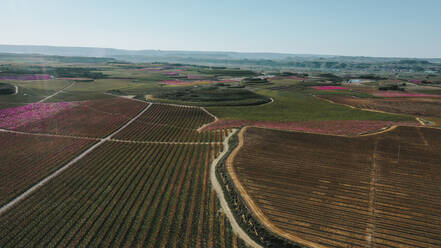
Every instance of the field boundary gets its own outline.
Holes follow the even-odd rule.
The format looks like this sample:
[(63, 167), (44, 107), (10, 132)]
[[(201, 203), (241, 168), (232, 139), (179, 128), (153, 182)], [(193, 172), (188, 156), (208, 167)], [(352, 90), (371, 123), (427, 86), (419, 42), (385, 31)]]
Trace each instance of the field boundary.
[(138, 118), (150, 108), (153, 104), (149, 104), (139, 113), (125, 124), (109, 135), (93, 145), (71, 160), (65, 165), (54, 172), (21, 194), (8, 203), (4, 205), (0, 208), (0, 216), (16, 204), (27, 197), (35, 191), (60, 174), (81, 159), (101, 145), (107, 141), (109, 141), (113, 136), (117, 134), (124, 129)]
[(143, 141), (129, 140), (113, 139), (109, 139), (109, 141), (114, 142), (127, 143), (146, 144), (161, 144), (180, 145), (206, 145), (219, 144), (223, 144), (223, 142), (218, 142), (214, 141), (210, 142), (183, 142), (165, 141)]
[[(366, 136), (370, 136), (385, 133), (391, 131), (396, 128), (400, 126), (401, 125), (387, 125), (382, 128), (378, 129), (373, 132), (360, 133), (356, 135), (350, 135), (334, 134), (318, 133), (305, 131), (301, 131), (285, 129), (273, 128), (260, 126), (252, 125), (245, 125), (239, 128), (251, 127), (255, 128), (272, 130), (279, 131), (287, 132), (300, 133), (313, 134), (317, 135), (330, 136), (341, 137), (350, 138), (354, 138)], [(424, 128), (432, 128), (436, 129), (438, 128), (432, 127), (424, 126)]]
[(214, 121), (207, 123), (203, 124), (202, 126), (197, 129), (197, 132), (201, 132), (204, 128), (218, 121), (219, 120), (217, 116), (214, 115), (207, 110), (206, 109), (205, 107), (200, 107), (200, 109), (209, 115), (214, 118)]
[[(223, 144), (223, 142), (217, 141), (219, 142), (214, 141), (204, 142), (196, 142), (162, 141), (139, 141), (135, 140), (117, 139), (110, 138), (108, 141), (115, 142), (126, 143), (149, 144), (161, 144), (184, 145), (197, 145), (204, 144), (208, 145), (217, 144)], [(0, 132), (6, 133), (10, 133), (23, 135), (38, 136), (49, 137), (60, 138), (64, 138), (79, 139), (99, 141), (103, 140), (105, 138), (101, 138), (82, 136), (76, 136), (62, 135), (46, 133), (34, 133), (18, 131), (13, 130), (3, 129), (0, 128)]]
[(105, 94), (117, 97), (119, 97), (132, 100), (141, 102), (146, 103), (161, 105), (165, 105), (179, 107), (194, 108), (198, 108), (200, 109), (210, 116), (214, 118), (214, 121), (204, 124), (195, 131), (200, 132), (205, 128), (205, 127), (218, 121), (219, 120), (218, 117), (208, 111), (205, 107), (201, 106), (186, 105), (182, 104), (165, 103), (149, 101), (148, 98), (145, 101), (134, 98), (125, 98), (124, 96), (116, 95), (109, 93), (105, 93)]
[(38, 102), (40, 103), (45, 101), (64, 91), (65, 90), (70, 88), (75, 85), (76, 82), (73, 82), (73, 83), (63, 88), (56, 92), (51, 95), (48, 96), (44, 98), (39, 101)]
[(134, 98), (128, 98), (121, 95), (117, 95), (110, 93), (106, 93), (108, 92), (104, 93), (103, 94), (115, 97), (119, 97), (124, 99), (136, 101), (144, 103), (152, 103), (150, 102), (141, 100)]
[(45, 133), (35, 133), (18, 131), (6, 129), (1, 129), (0, 127), (0, 132), (7, 133), (12, 133), (24, 135), (38, 136), (53, 137), (64, 138), (81, 139), (94, 140), (99, 141), (103, 139), (104, 138), (99, 138), (83, 136), (76, 136), (64, 135)]

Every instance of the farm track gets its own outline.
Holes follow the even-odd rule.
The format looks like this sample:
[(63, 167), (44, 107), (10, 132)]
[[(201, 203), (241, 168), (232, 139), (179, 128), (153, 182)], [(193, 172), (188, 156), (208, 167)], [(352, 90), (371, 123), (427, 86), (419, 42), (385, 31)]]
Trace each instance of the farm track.
[(293, 133), (300, 133), (311, 134), (327, 136), (339, 137), (354, 138), (368, 136), (372, 136), (381, 134), (386, 133), (392, 131), (398, 127), (400, 127), (398, 125), (394, 125), (383, 128), (374, 132), (365, 133), (357, 135), (344, 135), (334, 134), (318, 133), (302, 131), (288, 130), (273, 128), (249, 125), (247, 126), (242, 127), (245, 128), (259, 128), (276, 131), (283, 131)]
[(210, 125), (218, 121), (218, 117), (214, 115), (208, 111), (207, 112), (206, 108), (202, 107), (200, 107), (203, 111), (214, 118), (215, 119), (211, 122), (207, 123), (203, 125), (197, 129), (197, 132), (201, 132), (205, 127)]
[(48, 96), (44, 98), (37, 102), (44, 102), (49, 99), (59, 94), (60, 93), (64, 92), (63, 91), (68, 89), (74, 86), (76, 82), (73, 82), (73, 83), (67, 86), (56, 92), (51, 95)]
[(69, 138), (80, 139), (93, 140), (98, 141), (103, 140), (100, 138), (91, 137), (81, 136), (61, 135), (55, 134), (46, 133), (42, 133), (36, 132), (37, 133), (27, 132), (17, 131), (13, 130), (3, 129), (0, 128), (0, 132), (9, 133), (19, 134), (26, 135), (37, 136), (54, 137)]
[[(226, 200), (223, 189), (216, 177), (216, 167), (221, 159), (225, 156), (229, 149), (229, 145), (228, 143), (231, 136), (235, 134), (238, 130), (234, 130), (230, 135), (226, 137), (223, 145), (224, 149), (220, 155), (213, 161), (210, 167), (210, 179), (212, 183), (213, 188), (216, 192), (219, 199), (222, 207), (232, 226), (234, 232), (236, 232), (239, 236), (241, 238), (249, 245), (254, 248), (258, 248), (262, 247), (253, 240), (249, 236), (240, 226), (237, 222)], [(234, 155), (232, 153), (228, 159)], [(237, 152), (237, 148), (233, 152)], [(241, 145), (239, 144), (239, 150)]]
[(421, 118), (417, 117), (416, 116), (416, 120), (423, 126), (428, 126), (426, 124)]
[(114, 139), (112, 138), (108, 139), (104, 138), (100, 138), (81, 136), (59, 135), (55, 134), (43, 133), (38, 133), (24, 132), (11, 130), (1, 129), (0, 127), (0, 132), (26, 135), (37, 136), (50, 137), (67, 138), (80, 139), (98, 141), (102, 141), (106, 139), (108, 141), (126, 143), (148, 144), (166, 144), (187, 145), (208, 144), (221, 144), (224, 142), (218, 142), (214, 141), (210, 142), (175, 142), (171, 141), (167, 142), (153, 141), (144, 141), (128, 140)]

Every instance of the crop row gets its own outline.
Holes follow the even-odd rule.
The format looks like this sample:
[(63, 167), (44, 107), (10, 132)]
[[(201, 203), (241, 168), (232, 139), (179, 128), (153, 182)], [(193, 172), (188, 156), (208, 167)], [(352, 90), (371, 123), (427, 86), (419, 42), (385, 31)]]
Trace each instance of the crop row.
[(233, 234), (225, 217), (219, 210), (219, 204), (209, 182), (209, 164), (219, 153), (223, 146), (217, 144), (209, 145), (131, 144), (110, 141), (105, 143), (12, 209), (0, 217), (0, 247), (70, 247), (74, 246), (95, 247), (243, 247), (243, 243)]
[(15, 197), (40, 180), (45, 177), (77, 155), (92, 143), (92, 140), (51, 137), (37, 136), (7, 133), (0, 133), (0, 155), (1, 159), (0, 174), (0, 206)]
[[(407, 127), (401, 127), (384, 134), (359, 138), (349, 138), (248, 128), (245, 138), (245, 145), (235, 159), (234, 167), (240, 181), (257, 206), (272, 224), (290, 234), (305, 240), (330, 247), (365, 247), (373, 245), (384, 247), (441, 247), (441, 211), (440, 178), (441, 160), (438, 154), (441, 150), (441, 131), (434, 129)], [(298, 239), (292, 238), (292, 241), (303, 243)]]
[(119, 139), (142, 141), (157, 141), (166, 142), (170, 141), (189, 142), (198, 142), (223, 141), (226, 134), (226, 130), (221, 130), (210, 132), (198, 132), (197, 129), (203, 125), (214, 120), (215, 119), (201, 109), (197, 107), (174, 106), (170, 105), (155, 104), (149, 108), (149, 110), (142, 115), (135, 121), (117, 135), (114, 138)]

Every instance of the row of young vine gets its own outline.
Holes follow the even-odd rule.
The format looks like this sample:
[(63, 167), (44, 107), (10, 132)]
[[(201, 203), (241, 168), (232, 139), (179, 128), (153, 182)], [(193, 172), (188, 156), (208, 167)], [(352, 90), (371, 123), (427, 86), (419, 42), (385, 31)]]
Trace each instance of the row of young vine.
[(197, 107), (174, 106), (170, 105), (155, 104), (149, 108), (149, 110), (142, 115), (134, 122), (125, 129), (120, 132), (114, 139), (141, 141), (177, 142), (222, 142), (225, 137), (226, 130), (222, 130), (199, 132), (196, 130), (201, 126), (214, 120), (215, 119), (201, 109)]
[(12, 209), (0, 217), (0, 247), (140, 247), (244, 247), (243, 242), (234, 235), (224, 215), (219, 209), (219, 205), (209, 183), (209, 164), (222, 148), (221, 144), (135, 144), (108, 141)]

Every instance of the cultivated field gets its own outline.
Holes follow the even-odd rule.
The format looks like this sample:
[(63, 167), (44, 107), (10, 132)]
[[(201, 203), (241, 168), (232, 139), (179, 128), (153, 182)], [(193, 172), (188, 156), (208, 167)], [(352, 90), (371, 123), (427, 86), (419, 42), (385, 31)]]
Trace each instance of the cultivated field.
[(338, 103), (344, 104), (360, 108), (376, 110), (395, 113), (406, 114), (421, 116), (426, 116), (441, 117), (441, 99), (437, 98), (392, 98), (380, 99), (382, 98), (356, 98), (348, 96), (328, 95), (324, 95), (319, 97)]
[(273, 98), (275, 102), (257, 106), (219, 107), (208, 107), (207, 109), (212, 113), (222, 119), (246, 120), (255, 121), (271, 121), (282, 122), (305, 121), (349, 120), (370, 120), (393, 121), (412, 121), (415, 119), (408, 116), (402, 115), (394, 115), (382, 113), (369, 112), (329, 103), (305, 94), (295, 89), (288, 90), (258, 90), (257, 93)]
[[(244, 242), (234, 234), (225, 215), (220, 209), (219, 203), (210, 183), (209, 170), (211, 162), (223, 149), (221, 141), (229, 130), (223, 130), (199, 134), (195, 129), (214, 118), (199, 108), (180, 107), (155, 104), (140, 118), (135, 130), (123, 135), (125, 139), (133, 138), (129, 135), (139, 133), (144, 140), (155, 141), (148, 144), (131, 140), (114, 140), (107, 141), (26, 198), (0, 216), (0, 247), (72, 247), (76, 246), (89, 247), (245, 247)], [(3, 151), (13, 152), (16, 157), (6, 158), (10, 161), (26, 161), (41, 164), (39, 159), (51, 161), (52, 168), (62, 165), (62, 161), (72, 159), (66, 151), (71, 151), (69, 144), (54, 142), (47, 145), (37, 133), (36, 135), (21, 135), (27, 137), (37, 137), (40, 158), (28, 158), (13, 145), (14, 140), (3, 138), (5, 146)], [(102, 104), (93, 110), (111, 111), (119, 116), (126, 111), (136, 113), (131, 104), (122, 108), (117, 105)], [(10, 168), (2, 174), (19, 184), (19, 178), (28, 176), (30, 168), (21, 168), (12, 175), (8, 174), (16, 164), (10, 163)], [(36, 180), (48, 174), (48, 169), (38, 174), (40, 177), (30, 182), (28, 186), (35, 184)], [(75, 138), (84, 143), (87, 139)], [(176, 143), (181, 140), (194, 142)], [(71, 140), (68, 138), (54, 138), (61, 140)], [(127, 130), (134, 130), (130, 124)], [(20, 147), (27, 143), (23, 140)], [(66, 111), (78, 108), (75, 106)], [(143, 131), (143, 124), (147, 131)]]
[(276, 122), (266, 121), (253, 121), (231, 120), (220, 120), (204, 127), (204, 130), (211, 130), (243, 127), (244, 126), (248, 126), (295, 131), (312, 133), (336, 135), (355, 136), (362, 134), (373, 133), (389, 127), (397, 125), (404, 126), (417, 126), (421, 125), (417, 121), (409, 122), (376, 121), (362, 120), (341, 120), (319, 121)]
[(235, 158), (233, 168), (246, 192), (251, 197), (253, 206), (263, 214), (262, 220), (277, 233), (291, 240), (301, 243), (311, 242), (327, 247), (441, 247), (441, 190), (441, 131), (436, 129), (408, 127), (400, 127), (383, 134), (352, 138), (278, 131), (255, 128), (247, 128), (245, 135), (245, 144)]
[(37, 103), (14, 108), (0, 110), (0, 114), (3, 118), (0, 122), (0, 127), (6, 129), (36, 133), (44, 133), (77, 136), (104, 137), (112, 132), (121, 126), (141, 111), (148, 104), (121, 98), (108, 98), (110, 99), (93, 100), (78, 102)]
[(219, 207), (214, 192), (210, 190), (208, 174), (209, 163), (222, 147), (218, 145), (209, 145), (131, 144), (115, 142), (106, 143), (1, 217), (0, 247), (70, 247), (74, 246), (93, 247), (215, 247), (231, 247), (234, 242), (239, 242), (233, 235), (225, 217), (218, 211)]
[(7, 202), (30, 187), (73, 158), (83, 150), (94, 142), (93, 140), (38, 136), (9, 133), (0, 132), (0, 155), (1, 159), (0, 174), (0, 207)]
[[(236, 157), (220, 158), (218, 154), (237, 154), (235, 150), (223, 150), (225, 137), (230, 137), (229, 147), (237, 147), (237, 136), (229, 136), (232, 127), (252, 126), (336, 135), (356, 135), (373, 132), (396, 125), (420, 126), (413, 115), (420, 115), (425, 121), (438, 122), (441, 118), (439, 98), (373, 98), (381, 84), (358, 88), (343, 84), (350, 75), (325, 73), (273, 70), (257, 72), (220, 66), (205, 66), (163, 63), (131, 63), (103, 58), (59, 57), (29, 56), (7, 55), (17, 58), (0, 62), (0, 142), (0, 247), (245, 247), (245, 243), (258, 247), (250, 238), (263, 245), (283, 246), (289, 244), (277, 235), (302, 243), (344, 247), (441, 247), (440, 177), (439, 173), (441, 138), (438, 130), (400, 127), (384, 134), (353, 138), (248, 128), (245, 145)], [(268, 226), (262, 226), (251, 218), (234, 190), (226, 170), (231, 161), (246, 191), (254, 202), (250, 205)], [(367, 111), (323, 101), (314, 96), (343, 99), (343, 104), (399, 113), (395, 114)], [(231, 209), (237, 217), (231, 227)], [(224, 185), (213, 187), (210, 182), (219, 182)], [(346, 102), (355, 99), (363, 102)]]
[(142, 141), (175, 142), (208, 142), (213, 141), (222, 142), (226, 133), (226, 129), (221, 131), (221, 130), (209, 132), (198, 132), (197, 129), (207, 123), (214, 121), (214, 117), (210, 116), (199, 107), (176, 106), (159, 104), (154, 104), (151, 108), (125, 129), (116, 136), (115, 139)]

